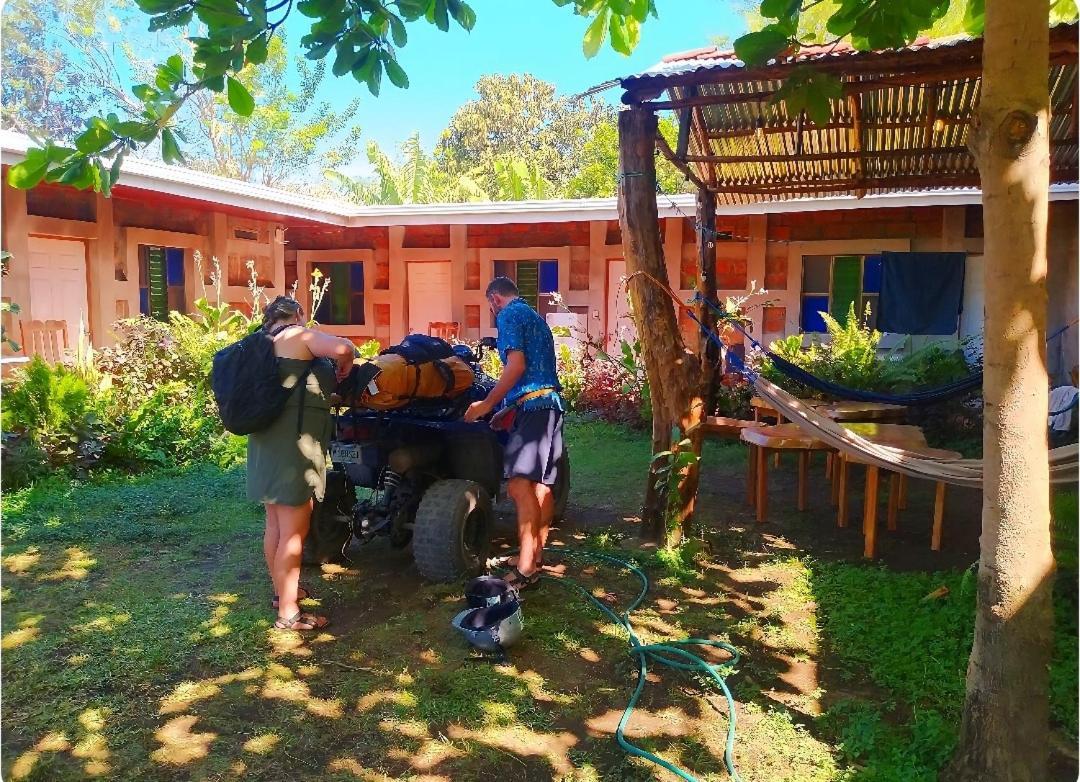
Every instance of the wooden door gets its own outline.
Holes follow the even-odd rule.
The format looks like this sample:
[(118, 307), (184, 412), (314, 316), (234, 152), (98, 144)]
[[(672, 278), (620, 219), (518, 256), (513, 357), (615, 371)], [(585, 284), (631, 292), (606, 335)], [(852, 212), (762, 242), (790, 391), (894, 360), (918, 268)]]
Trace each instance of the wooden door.
[(408, 332), (427, 334), (431, 322), (452, 322), (451, 289), (451, 262), (409, 262), (407, 266), (408, 318)]
[(609, 350), (617, 351), (621, 341), (633, 342), (636, 338), (636, 330), (632, 317), (625, 283), (626, 271), (626, 263), (622, 260), (613, 260), (608, 263), (607, 292), (607, 341)]
[(77, 240), (48, 239), (31, 237), (29, 241), (29, 267), (30, 287), (29, 318), (36, 320), (57, 320), (66, 322), (69, 334), (77, 334), (80, 318), (84, 324), (88, 324), (88, 296), (85, 243)]

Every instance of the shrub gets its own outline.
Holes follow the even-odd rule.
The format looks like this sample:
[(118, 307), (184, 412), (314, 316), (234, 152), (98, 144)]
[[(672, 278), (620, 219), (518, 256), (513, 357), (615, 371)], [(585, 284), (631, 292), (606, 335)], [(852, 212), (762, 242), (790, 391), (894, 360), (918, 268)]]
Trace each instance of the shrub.
[(117, 419), (117, 433), (107, 450), (110, 462), (120, 466), (133, 467), (143, 465), (166, 466), (182, 465), (207, 458), (214, 452), (217, 442), (225, 437), (211, 397), (205, 389), (194, 390), (184, 383), (174, 382), (160, 387), (130, 412)]
[(584, 370), (581, 358), (566, 344), (557, 346), (556, 353), (557, 370), (562, 391), (562, 396), (568, 408), (572, 410), (577, 408), (584, 383)]
[(359, 347), (359, 351), (361, 359), (369, 360), (378, 356), (382, 349), (381, 343), (377, 340), (372, 339), (365, 342)]
[(747, 419), (752, 418), (752, 410), (750, 402), (753, 392), (753, 386), (740, 375), (734, 374), (725, 374), (721, 378), (716, 390), (716, 400), (714, 415), (732, 418)]
[(5, 387), (3, 406), (0, 422), (7, 437), (4, 447), (4, 487), (15, 487), (21, 481), (28, 481), (50, 468), (76, 467), (84, 470), (99, 461), (104, 452), (105, 438), (102, 414), (105, 404), (105, 394), (98, 389), (91, 388), (79, 373), (62, 365), (51, 367), (36, 356), (23, 370), (19, 371)]

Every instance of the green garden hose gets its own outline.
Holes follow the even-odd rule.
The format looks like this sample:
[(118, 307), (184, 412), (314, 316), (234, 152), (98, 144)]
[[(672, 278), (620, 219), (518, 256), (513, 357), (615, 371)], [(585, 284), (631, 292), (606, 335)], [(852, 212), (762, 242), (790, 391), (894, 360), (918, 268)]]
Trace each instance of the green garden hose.
[[(630, 571), (641, 583), (641, 590), (621, 614), (617, 614), (578, 582), (568, 578), (544, 577), (580, 592), (608, 617), (627, 631), (632, 654), (638, 662), (638, 678), (636, 686), (617, 726), (615, 739), (625, 752), (663, 767), (687, 782), (700, 782), (697, 777), (652, 753), (634, 745), (627, 740), (624, 733), (645, 686), (649, 660), (678, 670), (703, 672), (709, 675), (725, 696), (728, 708), (728, 725), (724, 756), (724, 761), (729, 775), (736, 782), (741, 782), (734, 763), (734, 746), (736, 731), (735, 701), (720, 670), (734, 668), (741, 658), (738, 650), (724, 642), (708, 639), (688, 638), (661, 644), (643, 644), (632, 628), (629, 615), (640, 606), (648, 593), (649, 581), (645, 573), (634, 564), (605, 554), (546, 547), (545, 552), (561, 556), (590, 559)], [(722, 649), (732, 655), (732, 659), (721, 665), (712, 664), (683, 647), (706, 646)]]

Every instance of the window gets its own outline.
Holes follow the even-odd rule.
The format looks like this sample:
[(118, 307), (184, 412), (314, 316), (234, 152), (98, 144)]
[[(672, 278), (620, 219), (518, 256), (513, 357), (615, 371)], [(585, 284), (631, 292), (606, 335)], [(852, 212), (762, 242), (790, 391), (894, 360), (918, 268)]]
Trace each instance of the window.
[(183, 313), (186, 309), (184, 285), (184, 250), (180, 248), (172, 248), (148, 245), (139, 245), (139, 272), (140, 314), (160, 320), (167, 320), (170, 309)]
[(870, 306), (869, 324), (872, 329), (876, 326), (882, 274), (881, 255), (803, 256), (803, 273), (801, 317), (801, 327), (804, 332), (826, 332), (825, 322), (820, 313), (825, 311), (844, 325), (850, 306), (854, 305), (857, 318), (861, 318)]
[(329, 282), (326, 294), (314, 316), (319, 323), (325, 325), (361, 325), (365, 324), (364, 305), (364, 275), (362, 262), (321, 262), (315, 265)]
[(543, 316), (557, 310), (550, 294), (558, 292), (558, 262), (554, 260), (525, 260), (521, 261), (494, 261), (494, 276), (506, 276), (517, 284), (520, 297)]

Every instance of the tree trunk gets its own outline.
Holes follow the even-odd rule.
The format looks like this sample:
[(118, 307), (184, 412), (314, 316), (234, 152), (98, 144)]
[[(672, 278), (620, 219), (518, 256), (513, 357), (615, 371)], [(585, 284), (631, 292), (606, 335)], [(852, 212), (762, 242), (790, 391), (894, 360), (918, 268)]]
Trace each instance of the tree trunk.
[[(703, 402), (700, 395), (700, 364), (695, 354), (687, 349), (680, 333), (673, 303), (668, 293), (656, 283), (669, 284), (660, 234), (656, 197), (655, 142), (658, 119), (647, 109), (633, 108), (619, 114), (619, 217), (632, 306), (652, 398), (654, 447), (662, 440), (670, 448), (671, 438), (666, 432), (676, 425), (682, 437), (693, 433), (703, 419)], [(696, 471), (692, 470), (680, 486), (680, 508), (673, 519), (667, 519), (660, 492), (647, 491), (643, 532), (662, 545), (677, 545), (692, 516), (696, 494)], [(656, 482), (651, 469), (649, 488)], [(698, 450), (700, 454), (700, 437), (695, 437)]]
[(980, 168), (984, 208), (985, 340), (984, 392), (985, 402), (983, 515), (974, 642), (967, 672), (967, 689), (960, 740), (952, 765), (941, 779), (1034, 782), (1046, 779), (1048, 747), (1048, 670), (1052, 641), (1051, 591), (1054, 562), (1051, 553), (1047, 448), (1048, 381), (1045, 361), (1047, 204), (1049, 179), (1048, 0), (987, 0), (982, 93), (973, 143)]

